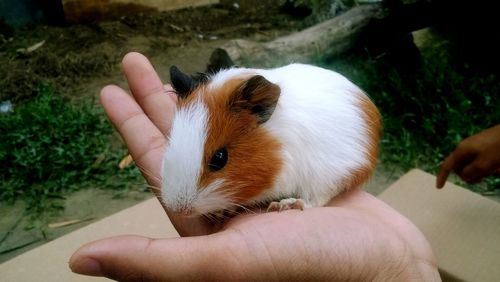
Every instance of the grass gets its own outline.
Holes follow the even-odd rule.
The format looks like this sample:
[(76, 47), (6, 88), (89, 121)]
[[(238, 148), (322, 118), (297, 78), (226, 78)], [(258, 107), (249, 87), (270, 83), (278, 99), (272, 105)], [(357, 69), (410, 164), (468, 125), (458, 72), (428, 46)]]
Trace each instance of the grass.
[[(344, 74), (365, 90), (372, 98), (379, 108), (383, 117), (384, 131), (381, 143), (381, 161), (386, 165), (395, 166), (404, 170), (417, 167), (432, 173), (436, 173), (441, 162), (455, 147), (463, 139), (499, 123), (500, 119), (500, 74), (493, 72), (484, 72), (470, 66), (450, 42), (423, 50), (419, 65), (413, 70), (409, 72), (402, 70), (393, 64), (393, 60), (383, 56), (377, 59), (373, 59), (363, 52), (355, 52), (334, 60), (321, 63)], [(459, 180), (459, 184), (479, 192), (491, 192), (500, 190), (500, 177), (490, 177), (481, 185), (469, 186)]]
[[(58, 202), (50, 199), (60, 199), (65, 192), (91, 186), (124, 189), (129, 182), (139, 181), (139, 173), (135, 170), (117, 170), (117, 163), (126, 153), (122, 146), (113, 146), (112, 128), (99, 107), (90, 98), (78, 104), (72, 104), (55, 91), (53, 87), (46, 83), (41, 83), (38, 88), (34, 99), (16, 106), (13, 112), (5, 114), (0, 114), (0, 130), (2, 138), (0, 142), (0, 158), (2, 162), (0, 169), (0, 201), (11, 202), (19, 199), (27, 202), (30, 211), (37, 213), (47, 209), (55, 208), (59, 206)], [(117, 177), (123, 178), (117, 182)]]

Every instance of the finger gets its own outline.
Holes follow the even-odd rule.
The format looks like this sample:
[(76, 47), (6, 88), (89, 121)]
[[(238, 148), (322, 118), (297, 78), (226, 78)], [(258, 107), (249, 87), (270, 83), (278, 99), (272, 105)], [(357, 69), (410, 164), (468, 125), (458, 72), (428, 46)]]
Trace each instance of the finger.
[(443, 187), (449, 175), (454, 169), (457, 163), (456, 164), (456, 159), (454, 153), (453, 151), (453, 153), (449, 155), (441, 165), (439, 172), (436, 179), (436, 187), (439, 189)]
[(138, 166), (143, 170), (143, 174), (149, 184), (155, 187), (160, 187), (160, 174), (159, 169), (161, 166), (161, 160), (166, 140), (164, 136), (160, 131), (146, 115), (138, 104), (122, 89), (116, 86), (111, 85), (102, 89), (100, 97), (103, 106), (109, 118), (120, 134), (125, 142), (131, 155)]
[(469, 160), (473, 158), (474, 154), (470, 151), (457, 148), (444, 160), (441, 166), (436, 179), (436, 187), (441, 188), (443, 187), (448, 177), (451, 172), (460, 168), (464, 166)]
[(478, 177), (476, 178), (471, 179), (468, 181), (466, 181), (470, 184), (475, 184), (479, 183), (483, 181), (484, 177)]
[(489, 167), (486, 165), (482, 164), (480, 158), (475, 159), (475, 160), (458, 172), (458, 175), (465, 181), (471, 184), (479, 183), (483, 178), (493, 173), (494, 172), (494, 168)]
[[(103, 106), (109, 118), (120, 134), (125, 142), (132, 157), (136, 163), (147, 182), (151, 185), (156, 196), (160, 197), (160, 188), (161, 184), (160, 169), (166, 140), (164, 136), (143, 111), (133, 98), (127, 94), (124, 90), (116, 86), (110, 85), (102, 89), (100, 98)], [(167, 212), (171, 221), (181, 236), (190, 236), (211, 233), (211, 227), (206, 222), (199, 218), (184, 218), (169, 211), (164, 205), (162, 201), (160, 201)]]
[(122, 63), (124, 72), (127, 78), (129, 86), (136, 100), (143, 109), (146, 114), (151, 120), (160, 130), (164, 135), (169, 132), (176, 105), (176, 95), (171, 87), (165, 87), (151, 64), (146, 57), (139, 53), (132, 52), (126, 55), (123, 59)]
[[(223, 281), (245, 271), (245, 264), (251, 256), (245, 256), (246, 252), (238, 246), (244, 246), (225, 236), (224, 243), (218, 235), (183, 238), (161, 239), (152, 239), (136, 236), (124, 236), (106, 239), (90, 243), (77, 250), (70, 259), (69, 266), (74, 273), (94, 276), (102, 276), (121, 281), (153, 281), (218, 280)], [(239, 269), (234, 266), (238, 265)]]

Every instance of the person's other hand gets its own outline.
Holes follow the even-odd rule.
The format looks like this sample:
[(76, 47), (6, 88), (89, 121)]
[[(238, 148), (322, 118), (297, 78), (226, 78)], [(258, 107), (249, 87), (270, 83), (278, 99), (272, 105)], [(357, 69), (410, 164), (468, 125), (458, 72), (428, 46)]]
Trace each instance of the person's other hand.
[[(358, 189), (354, 189), (335, 198), (326, 207), (269, 213), (241, 214), (216, 227), (201, 219), (185, 219), (167, 211), (172, 222), (181, 236), (194, 236), (181, 238), (153, 239), (135, 236), (125, 236), (106, 239), (87, 244), (74, 253), (70, 261), (70, 267), (74, 272), (87, 275), (102, 276), (122, 281), (209, 280), (398, 280), (440, 281), (436, 263), (430, 246), (418, 229), (404, 217), (378, 199)], [(107, 86), (102, 90), (101, 100), (110, 119), (125, 140), (130, 152), (149, 184), (154, 187), (159, 187), (161, 159), (175, 108), (175, 97), (170, 88), (163, 85), (148, 60), (140, 54), (130, 53), (123, 59), (123, 68), (135, 100), (119, 87)]]
[(469, 183), (478, 183), (485, 177), (493, 174), (499, 171), (500, 167), (500, 125), (497, 125), (467, 138), (460, 142), (456, 149), (442, 162), (436, 181), (436, 187), (441, 188), (443, 187), (449, 174), (454, 171), (465, 181)]

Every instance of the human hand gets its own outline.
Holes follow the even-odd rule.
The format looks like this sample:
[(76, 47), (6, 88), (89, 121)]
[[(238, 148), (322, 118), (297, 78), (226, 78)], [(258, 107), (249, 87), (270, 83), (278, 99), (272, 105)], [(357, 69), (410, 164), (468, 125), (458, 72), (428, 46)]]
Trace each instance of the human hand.
[[(74, 253), (70, 261), (70, 267), (74, 272), (88, 275), (103, 276), (122, 281), (142, 280), (147, 281), (180, 280), (387, 280), (409, 280), (438, 281), (439, 277), (431, 248), (425, 238), (412, 223), (378, 199), (358, 189), (354, 189), (335, 198), (326, 207), (281, 212), (245, 214), (239, 215), (229, 220), (222, 226), (215, 227), (200, 219), (185, 219), (167, 211), (172, 222), (182, 236), (202, 235), (194, 237), (163, 239), (153, 239), (135, 236), (125, 236), (106, 239), (87, 244)], [(123, 68), (136, 101), (123, 90), (115, 86), (107, 86), (102, 91), (101, 100), (110, 119), (125, 140), (131, 154), (151, 186), (158, 187), (161, 161), (166, 140), (164, 136), (169, 132), (170, 124), (175, 108), (175, 98), (169, 87), (164, 87), (154, 70), (145, 57), (136, 53), (130, 53), (123, 59)]]
[(358, 189), (354, 189), (338, 197), (326, 207), (259, 214), (240, 215), (232, 219), (219, 232), (204, 236), (164, 239), (153, 239), (136, 236), (121, 236), (93, 242), (82, 247), (71, 257), (70, 266), (74, 272), (87, 275), (103, 276), (120, 281), (187, 281), (196, 280), (209, 281), (344, 281), (440, 281), (435, 260), (428, 242), (413, 224), (376, 198)]
[(500, 167), (500, 125), (497, 125), (467, 138), (460, 142), (456, 149), (445, 159), (441, 165), (436, 181), (436, 187), (441, 188), (443, 187), (449, 174), (454, 171), (465, 181), (471, 183), (478, 183), (485, 177), (499, 171)]

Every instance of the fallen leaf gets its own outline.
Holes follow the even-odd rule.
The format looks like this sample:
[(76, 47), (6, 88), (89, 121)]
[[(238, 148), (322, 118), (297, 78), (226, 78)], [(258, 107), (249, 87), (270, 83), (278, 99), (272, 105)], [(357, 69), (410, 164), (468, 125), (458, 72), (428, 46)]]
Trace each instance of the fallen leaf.
[(120, 162), (118, 166), (121, 169), (123, 169), (129, 166), (133, 161), (133, 159), (130, 154), (129, 154), (125, 156)]
[(46, 40), (43, 40), (29, 47), (25, 48), (20, 48), (16, 50), (18, 52), (24, 54), (28, 54), (38, 49), (44, 45), (45, 41)]
[(60, 222), (53, 223), (49, 224), (48, 225), (49, 228), (58, 228), (67, 226), (82, 222), (94, 219), (92, 218), (87, 218), (85, 219), (76, 219)]

